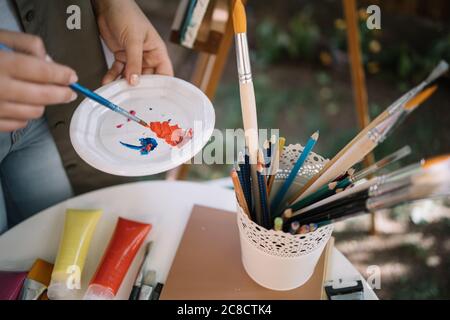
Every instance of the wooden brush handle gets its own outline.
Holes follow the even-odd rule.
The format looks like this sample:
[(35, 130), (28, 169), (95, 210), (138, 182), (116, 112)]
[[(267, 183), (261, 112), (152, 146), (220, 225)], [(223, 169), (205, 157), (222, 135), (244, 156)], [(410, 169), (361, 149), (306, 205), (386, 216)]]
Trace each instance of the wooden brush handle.
[(308, 187), (296, 201), (300, 200), (305, 197), (314, 192), (321, 186), (333, 180), (346, 171), (352, 166), (362, 159), (370, 152), (375, 148), (376, 144), (367, 135), (359, 140), (349, 148), (348, 148), (346, 153), (324, 171), (317, 180)]
[(254, 90), (252, 82), (240, 83), (240, 93), (242, 114), (243, 122), (245, 133), (246, 140), (249, 150), (250, 164), (257, 164), (258, 144), (258, 128), (257, 119), (256, 104)]
[(247, 146), (248, 146), (252, 180), (252, 190), (255, 207), (257, 224), (261, 224), (262, 214), (260, 204), (260, 198), (256, 171), (257, 157), (259, 147), (258, 142), (258, 128), (257, 119), (256, 104), (253, 83), (249, 81), (244, 83), (240, 83), (240, 94), (242, 115)]

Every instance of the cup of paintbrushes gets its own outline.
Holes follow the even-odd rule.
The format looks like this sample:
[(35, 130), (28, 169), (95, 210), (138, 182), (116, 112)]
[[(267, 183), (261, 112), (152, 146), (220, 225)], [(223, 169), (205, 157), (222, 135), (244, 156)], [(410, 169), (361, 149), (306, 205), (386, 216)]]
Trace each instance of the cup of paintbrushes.
[[(332, 224), (319, 228), (314, 231), (303, 234), (292, 232), (275, 231), (272, 227), (265, 227), (255, 222), (251, 213), (239, 184), (239, 179), (233, 170), (235, 188), (239, 190), (236, 194), (238, 212), (237, 217), (240, 239), (242, 262), (247, 274), (256, 282), (262, 286), (274, 290), (291, 290), (304, 284), (312, 275), (325, 246), (331, 236), (333, 228)], [(290, 171), (303, 150), (300, 144), (285, 146), (279, 160), (279, 166), (271, 187), (271, 195), (275, 194), (289, 175)], [(300, 189), (312, 176), (321, 170), (327, 160), (312, 152), (302, 168), (297, 174), (291, 187), (293, 192)], [(277, 214), (272, 212), (269, 218), (273, 221)]]

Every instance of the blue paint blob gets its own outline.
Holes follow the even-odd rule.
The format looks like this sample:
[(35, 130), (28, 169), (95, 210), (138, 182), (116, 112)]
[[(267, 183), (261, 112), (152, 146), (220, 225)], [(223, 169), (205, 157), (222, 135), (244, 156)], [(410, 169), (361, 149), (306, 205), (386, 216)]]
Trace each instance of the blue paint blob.
[(141, 155), (146, 155), (148, 154), (155, 149), (158, 145), (157, 141), (155, 139), (151, 138), (141, 138), (139, 139), (140, 145), (133, 145), (126, 143), (120, 141), (121, 144), (126, 147), (130, 149), (137, 150), (139, 150)]

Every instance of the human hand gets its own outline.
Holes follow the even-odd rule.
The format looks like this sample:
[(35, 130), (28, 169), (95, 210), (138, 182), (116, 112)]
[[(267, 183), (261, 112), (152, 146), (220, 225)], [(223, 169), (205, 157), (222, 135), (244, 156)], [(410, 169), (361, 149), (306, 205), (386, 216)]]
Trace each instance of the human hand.
[(71, 68), (49, 61), (42, 40), (38, 37), (23, 33), (0, 30), (0, 42), (14, 50), (10, 52), (0, 50), (0, 132), (8, 132), (25, 127), (29, 120), (39, 118), (44, 114), (44, 106), (69, 102), (75, 100), (77, 96), (67, 85), (77, 81), (77, 75)]
[(138, 85), (140, 74), (152, 74), (173, 75), (173, 69), (165, 44), (155, 29), (134, 1), (126, 0), (95, 0), (94, 4), (96, 11), (100, 34), (108, 47), (114, 54), (115, 60), (112, 66), (103, 79), (103, 85), (116, 80), (119, 76), (123, 75), (131, 85)]

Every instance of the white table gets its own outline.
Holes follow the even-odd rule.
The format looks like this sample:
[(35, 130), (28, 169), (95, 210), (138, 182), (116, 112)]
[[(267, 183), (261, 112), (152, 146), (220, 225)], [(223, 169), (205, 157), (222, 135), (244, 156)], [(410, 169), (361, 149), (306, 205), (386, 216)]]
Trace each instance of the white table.
[[(153, 240), (154, 244), (150, 254), (147, 267), (157, 271), (157, 281), (164, 283), (167, 276), (192, 208), (194, 204), (208, 206), (231, 211), (235, 211), (235, 200), (233, 191), (222, 187), (199, 183), (174, 181), (153, 181), (120, 185), (95, 191), (70, 199), (45, 210), (39, 213), (0, 236), (0, 270), (28, 270), (36, 258), (41, 258), (50, 262), (54, 260), (56, 255), (64, 221), (64, 215), (67, 208), (88, 209), (103, 208), (103, 215), (98, 224), (91, 245), (82, 278), (82, 289), (85, 289), (96, 268), (110, 238), (118, 217), (122, 216), (131, 219), (152, 223), (153, 227), (148, 240)], [(350, 262), (335, 248), (331, 254), (330, 274), (332, 278), (346, 278), (360, 275)], [(143, 254), (141, 249), (139, 255), (134, 261), (117, 295), (117, 299), (127, 299)], [(375, 294), (368, 286), (364, 280), (365, 299), (377, 299)], [(80, 290), (79, 298), (85, 290)]]

